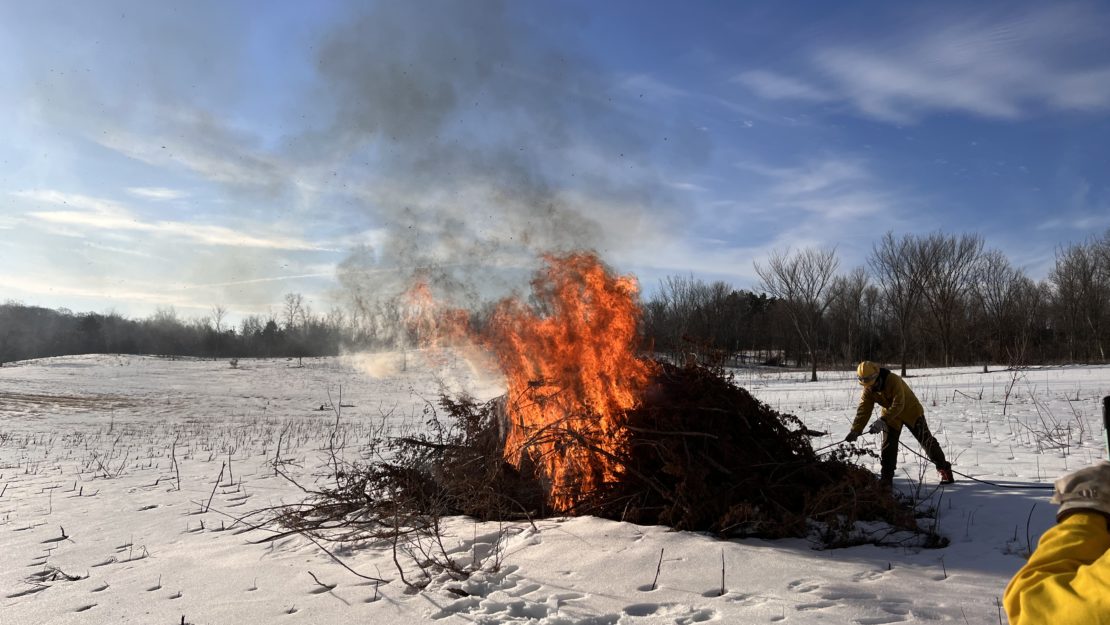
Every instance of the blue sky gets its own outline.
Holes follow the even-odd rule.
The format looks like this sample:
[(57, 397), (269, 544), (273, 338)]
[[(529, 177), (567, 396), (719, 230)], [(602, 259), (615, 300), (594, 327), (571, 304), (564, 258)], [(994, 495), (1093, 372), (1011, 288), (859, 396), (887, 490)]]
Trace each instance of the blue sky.
[(755, 288), (753, 265), (774, 249), (836, 245), (843, 271), (862, 264), (882, 233), (977, 232), (1035, 278), (1046, 277), (1056, 248), (1110, 228), (1110, 201), (1104, 176), (1110, 138), (1110, 10), (1097, 3), (846, 3), (456, 2), (0, 2), (0, 297), (32, 304), (142, 316), (171, 305), (185, 317), (203, 314), (219, 303), (237, 316), (279, 307), (282, 293), (301, 292), (322, 313), (354, 291), (388, 293), (420, 271), (467, 296), (515, 285), (543, 252), (595, 248), (618, 270), (638, 274), (648, 291), (666, 274), (689, 274)]

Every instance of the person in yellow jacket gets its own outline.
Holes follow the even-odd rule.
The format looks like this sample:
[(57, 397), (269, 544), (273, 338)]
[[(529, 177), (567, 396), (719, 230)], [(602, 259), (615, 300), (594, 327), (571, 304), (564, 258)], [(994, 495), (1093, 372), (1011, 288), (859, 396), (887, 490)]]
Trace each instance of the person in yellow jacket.
[(1057, 524), (1043, 534), (1035, 551), (1008, 584), (1003, 595), (1003, 602), (1011, 625), (1079, 625), (1110, 624), (1110, 482), (1110, 462), (1103, 461), (1057, 479), (1052, 502), (1060, 505), (1057, 516)]
[(882, 368), (870, 361), (862, 361), (857, 368), (857, 380), (863, 388), (855, 419), (845, 441), (852, 442), (858, 438), (871, 417), (875, 403), (882, 407), (880, 428), (883, 434), (881, 449), (881, 480), (884, 485), (892, 485), (897, 459), (898, 444), (903, 425), (907, 426), (936, 467), (940, 476), (940, 483), (947, 484), (954, 482), (951, 467), (937, 441), (928, 428), (923, 408), (913, 392), (902, 378), (888, 369)]

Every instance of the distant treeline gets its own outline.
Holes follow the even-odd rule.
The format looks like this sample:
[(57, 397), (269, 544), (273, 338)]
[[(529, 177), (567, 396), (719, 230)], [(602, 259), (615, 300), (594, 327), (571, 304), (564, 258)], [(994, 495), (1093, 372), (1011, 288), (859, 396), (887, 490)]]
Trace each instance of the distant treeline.
[(222, 306), (214, 306), (208, 315), (188, 319), (179, 317), (172, 307), (159, 309), (154, 315), (144, 319), (130, 319), (114, 313), (75, 313), (66, 309), (56, 310), (10, 302), (0, 305), (0, 363), (33, 358), (90, 353), (119, 353), (214, 358), (263, 357), (309, 357), (338, 355), (342, 349), (373, 350), (395, 349), (420, 344), (419, 328), (424, 325), (404, 322), (413, 312), (402, 298), (373, 303), (359, 302), (349, 314), (336, 307), (325, 314), (314, 314), (301, 294), (289, 293), (284, 296), (280, 310), (266, 315), (250, 314), (236, 324), (229, 323), (227, 310)]
[(1058, 249), (1054, 266), (1046, 279), (1035, 282), (998, 250), (986, 250), (979, 235), (886, 235), (874, 245), (866, 265), (841, 274), (835, 249), (776, 250), (765, 264), (755, 264), (763, 294), (734, 289), (724, 282), (708, 283), (692, 278), (669, 277), (645, 304), (644, 331), (655, 350), (676, 360), (688, 359), (760, 362), (812, 366), (815, 380), (817, 364), (848, 366), (864, 358), (902, 366), (989, 364), (1007, 366), (1060, 362), (1108, 362), (1105, 348), (1110, 339), (1110, 233)]
[[(866, 265), (840, 274), (835, 249), (776, 250), (765, 264), (757, 264), (761, 292), (739, 290), (724, 282), (709, 283), (690, 277), (668, 276), (644, 303), (642, 327), (646, 350), (676, 362), (761, 363), (811, 367), (815, 379), (817, 365), (846, 366), (865, 358), (902, 366), (989, 364), (1008, 366), (1056, 362), (1107, 362), (1105, 347), (1110, 340), (1110, 230), (1101, 237), (1057, 249), (1055, 265), (1046, 279), (1035, 282), (997, 250), (986, 250), (979, 235), (885, 235), (873, 248)], [(279, 313), (246, 316), (234, 327), (227, 322), (227, 310), (217, 305), (205, 318), (183, 319), (167, 308), (146, 319), (129, 319), (116, 314), (80, 313), (9, 303), (0, 305), (0, 361), (85, 353), (121, 353), (221, 357), (300, 357), (337, 355), (341, 349), (388, 349), (421, 343), (417, 327), (405, 326), (406, 311), (400, 302), (361, 303), (348, 311), (336, 308), (326, 314), (313, 314), (299, 294), (286, 294)], [(480, 327), (484, 315), (474, 312), (471, 322)]]
[(172, 355), (206, 357), (237, 357), (318, 356), (338, 354), (341, 337), (339, 330), (317, 321), (290, 328), (280, 326), (277, 321), (252, 318), (240, 328), (216, 329), (209, 318), (186, 320), (178, 318), (171, 310), (164, 310), (147, 319), (129, 319), (116, 314), (80, 313), (29, 306), (10, 302), (0, 306), (0, 362), (52, 356), (89, 353), (118, 353)]

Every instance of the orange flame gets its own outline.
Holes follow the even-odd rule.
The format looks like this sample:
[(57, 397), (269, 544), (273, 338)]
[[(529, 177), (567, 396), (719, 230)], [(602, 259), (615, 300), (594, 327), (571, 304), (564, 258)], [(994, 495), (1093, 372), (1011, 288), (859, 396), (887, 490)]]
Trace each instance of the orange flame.
[(410, 286), (403, 295), (403, 306), (402, 310), (403, 330), (407, 335), (407, 341), (427, 351), (427, 356), (433, 364), (442, 365), (446, 359), (443, 349), (448, 346), (457, 346), (469, 336), (469, 319), (465, 310), (447, 308), (436, 299), (429, 284), (425, 281), (421, 280)]
[(613, 480), (627, 437), (624, 420), (625, 413), (636, 406), (655, 369), (653, 363), (635, 356), (640, 310), (636, 301), (638, 285), (634, 277), (612, 275), (594, 254), (576, 253), (563, 256), (545, 256), (547, 267), (532, 281), (534, 304), (531, 308), (514, 299), (499, 303), (483, 341), (493, 351), (506, 378), (510, 425), (504, 451), (506, 460), (518, 466), (531, 461), (549, 481), (549, 504), (558, 511), (573, 511), (579, 497)]

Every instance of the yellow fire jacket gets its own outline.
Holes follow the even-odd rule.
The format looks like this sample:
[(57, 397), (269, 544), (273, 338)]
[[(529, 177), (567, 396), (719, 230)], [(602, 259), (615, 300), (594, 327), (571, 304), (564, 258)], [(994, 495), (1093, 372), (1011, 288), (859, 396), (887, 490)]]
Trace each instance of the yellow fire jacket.
[(1098, 513), (1081, 511), (1071, 515), (1044, 533), (1035, 552), (1009, 583), (1004, 593), (1003, 601), (1011, 625), (1080, 625), (1110, 624), (1110, 534), (1105, 517)]
[(897, 375), (883, 367), (876, 382), (870, 386), (864, 387), (851, 431), (860, 434), (871, 416), (875, 403), (883, 408), (881, 417), (889, 426), (898, 427), (903, 424), (913, 426), (924, 413), (922, 406), (909, 386)]

